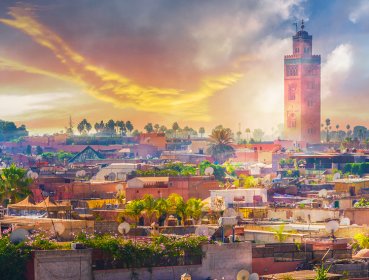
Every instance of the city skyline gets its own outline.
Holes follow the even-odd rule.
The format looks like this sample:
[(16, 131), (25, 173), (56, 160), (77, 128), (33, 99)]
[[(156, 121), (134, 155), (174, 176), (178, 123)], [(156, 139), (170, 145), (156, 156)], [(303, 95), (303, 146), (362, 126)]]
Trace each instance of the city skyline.
[(82, 1), (70, 4), (63, 1), (32, 1), (14, 6), (13, 1), (3, 1), (0, 5), (0, 84), (0, 118), (26, 124), (32, 133), (59, 131), (68, 125), (69, 114), (77, 122), (86, 117), (92, 122), (111, 119), (131, 120), (140, 130), (147, 122), (170, 124), (177, 120), (180, 124), (196, 127), (204, 126), (210, 129), (219, 123), (236, 130), (240, 122), (242, 128), (262, 128), (270, 133), (271, 128), (283, 123), (283, 56), (291, 51), (291, 37), (295, 32), (293, 23), (302, 18), (306, 21), (306, 28), (314, 37), (313, 53), (322, 54), (322, 121), (328, 117), (343, 128), (347, 124), (369, 126), (365, 105), (369, 100), (367, 92), (369, 67), (362, 58), (369, 55), (369, 51), (366, 47), (369, 21), (363, 17), (369, 6), (366, 1), (290, 1), (231, 1), (226, 3), (219, 1), (177, 1), (142, 1), (146, 3)]

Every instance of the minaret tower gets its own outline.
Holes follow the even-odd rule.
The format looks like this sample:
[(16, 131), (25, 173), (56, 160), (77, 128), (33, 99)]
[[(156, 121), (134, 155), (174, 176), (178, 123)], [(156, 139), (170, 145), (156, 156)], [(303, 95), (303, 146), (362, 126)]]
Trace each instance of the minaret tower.
[(293, 54), (284, 56), (284, 118), (285, 136), (286, 140), (305, 141), (308, 143), (320, 143), (321, 111), (321, 59), (320, 55), (312, 55), (312, 36), (307, 33), (304, 29), (304, 21), (302, 20), (299, 32), (296, 25), (296, 33), (293, 37)]

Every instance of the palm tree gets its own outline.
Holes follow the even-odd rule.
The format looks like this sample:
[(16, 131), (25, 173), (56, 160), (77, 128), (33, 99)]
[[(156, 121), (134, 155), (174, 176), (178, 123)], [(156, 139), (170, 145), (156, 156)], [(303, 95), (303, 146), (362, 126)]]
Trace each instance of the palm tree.
[(154, 216), (158, 217), (158, 211), (156, 206), (156, 202), (158, 202), (152, 197), (154, 196), (146, 194), (143, 199), (142, 201), (143, 205), (143, 213), (145, 214), (149, 221), (149, 223), (150, 225)]
[(331, 121), (328, 117), (325, 121), (326, 138), (326, 140), (327, 144), (328, 143), (330, 139), (329, 140), (329, 135), (331, 128)]
[(247, 140), (249, 143), (251, 131), (250, 128), (246, 128), (245, 132), (247, 136)]
[(126, 215), (134, 219), (136, 226), (138, 225), (139, 219), (141, 216), (144, 209), (144, 205), (142, 200), (134, 200), (132, 201), (126, 205), (125, 212)]
[(204, 127), (200, 127), (199, 130), (199, 134), (201, 135), (201, 139), (202, 138), (205, 132), (205, 128)]
[(29, 189), (30, 184), (32, 183), (32, 179), (26, 176), (27, 173), (25, 169), (19, 168), (13, 163), (10, 167), (3, 169), (0, 178), (0, 197), (3, 203), (5, 201), (14, 203), (24, 198), (32, 192)]
[(163, 225), (162, 224), (165, 220), (165, 216), (167, 215), (169, 208), (168, 201), (162, 198), (158, 198), (156, 202), (156, 208), (159, 221), (159, 225)]
[(228, 128), (224, 128), (220, 126), (219, 126), (214, 129), (213, 129), (212, 133), (209, 137), (210, 142), (209, 146), (208, 151), (212, 156), (218, 163), (223, 163), (231, 157), (234, 156), (234, 149), (231, 145), (233, 142), (232, 131)]
[(181, 218), (181, 223), (184, 224), (185, 219), (186, 221), (187, 215), (186, 209), (187, 207), (186, 203), (184, 200), (181, 196), (175, 193), (172, 193), (167, 199), (168, 205), (168, 209), (170, 214), (174, 214), (178, 217)]
[(202, 209), (204, 205), (204, 204), (201, 199), (191, 198), (187, 200), (187, 216), (191, 217), (192, 218), (196, 221), (198, 221), (201, 217), (202, 213)]
[(132, 125), (131, 121), (128, 120), (126, 123), (126, 127), (129, 132), (132, 133), (132, 132), (134, 128), (133, 123)]

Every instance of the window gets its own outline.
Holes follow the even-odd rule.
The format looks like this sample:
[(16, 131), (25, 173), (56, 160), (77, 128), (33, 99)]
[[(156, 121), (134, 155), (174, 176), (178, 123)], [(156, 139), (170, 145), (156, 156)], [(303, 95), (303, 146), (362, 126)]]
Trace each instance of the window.
[(313, 100), (309, 99), (308, 99), (307, 103), (308, 107), (313, 107), (314, 105), (314, 104)]
[(288, 116), (287, 120), (288, 126), (288, 128), (296, 128), (296, 117), (294, 113), (289, 113)]
[(287, 65), (286, 68), (286, 75), (289, 76), (297, 76), (298, 74), (298, 66), (296, 65)]
[(295, 53), (299, 53), (299, 48), (295, 48)]
[(314, 134), (314, 128), (308, 128), (308, 134)]
[(304, 48), (304, 53), (306, 53), (304, 54), (309, 53), (309, 48)]
[(288, 100), (295, 100), (296, 98), (295, 94), (296, 90), (296, 85), (294, 84), (290, 84), (288, 88)]

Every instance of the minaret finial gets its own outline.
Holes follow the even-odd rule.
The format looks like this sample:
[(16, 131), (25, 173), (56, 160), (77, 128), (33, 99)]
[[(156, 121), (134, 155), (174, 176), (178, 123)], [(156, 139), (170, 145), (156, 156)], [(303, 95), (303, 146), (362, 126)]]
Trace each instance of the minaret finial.
[(301, 23), (301, 30), (304, 30), (304, 26), (305, 28), (304, 24), (304, 20), (302, 18)]

